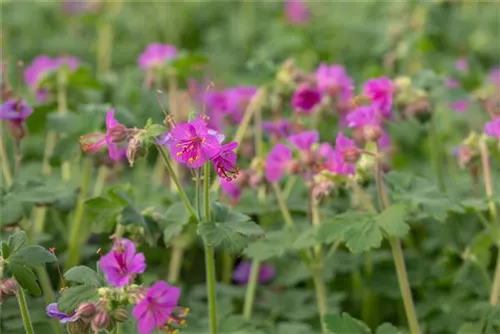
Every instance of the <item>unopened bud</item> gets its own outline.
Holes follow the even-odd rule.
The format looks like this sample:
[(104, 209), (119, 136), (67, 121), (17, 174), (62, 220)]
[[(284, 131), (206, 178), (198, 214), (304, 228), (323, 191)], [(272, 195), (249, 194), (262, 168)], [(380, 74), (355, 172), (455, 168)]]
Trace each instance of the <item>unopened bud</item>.
[(312, 192), (313, 197), (317, 200), (320, 200), (326, 196), (328, 196), (332, 190), (334, 185), (333, 182), (328, 181), (324, 181), (317, 184), (313, 187)]
[(84, 303), (80, 305), (77, 310), (76, 313), (79, 317), (84, 319), (86, 318), (90, 318), (94, 316), (96, 312), (96, 308), (95, 304), (91, 303)]
[(360, 150), (355, 147), (351, 147), (343, 151), (342, 154), (344, 162), (354, 164), (360, 159), (361, 155), (361, 154)]
[(102, 310), (98, 312), (97, 313), (92, 320), (91, 325), (92, 330), (96, 332), (98, 332), (102, 330), (107, 330), (110, 325), (111, 321), (112, 320), (110, 316), (105, 310)]
[(132, 137), (128, 144), (126, 152), (126, 155), (130, 165), (132, 167), (135, 161), (139, 156), (143, 155), (142, 141), (138, 135)]
[(138, 303), (142, 302), (146, 297), (146, 296), (148, 289), (146, 287), (142, 287), (136, 292), (135, 297), (135, 302)]
[(14, 295), (17, 293), (18, 285), (17, 281), (14, 279), (4, 279), (0, 284), (0, 288), (3, 294), (7, 296), (10, 295)]
[(299, 161), (293, 160), (287, 164), (287, 171), (293, 175), (295, 175), (299, 174), (301, 169)]
[(382, 130), (379, 125), (368, 125), (363, 128), (364, 136), (367, 141), (376, 142), (379, 140), (382, 134)]
[(7, 130), (11, 137), (17, 141), (18, 141), (22, 140), (25, 136), (26, 134), (26, 130), (23, 122), (12, 121), (8, 121), (7, 124)]
[(128, 131), (126, 127), (120, 124), (118, 124), (110, 129), (108, 134), (113, 142), (118, 143), (123, 141), (127, 138), (128, 134)]
[(124, 322), (126, 321), (128, 317), (128, 313), (126, 309), (122, 308), (117, 308), (112, 314), (112, 318), (118, 322)]
[(86, 333), (89, 327), (89, 324), (81, 319), (79, 319), (76, 321), (67, 323), (67, 328), (69, 333), (72, 334), (77, 334)]

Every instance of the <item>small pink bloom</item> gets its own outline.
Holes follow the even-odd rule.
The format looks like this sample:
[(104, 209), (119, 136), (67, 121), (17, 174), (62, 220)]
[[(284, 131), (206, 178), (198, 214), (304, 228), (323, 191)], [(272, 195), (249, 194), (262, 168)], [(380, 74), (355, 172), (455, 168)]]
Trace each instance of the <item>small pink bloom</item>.
[(219, 183), (220, 181), (222, 191), (233, 199), (234, 201), (238, 201), (240, 199), (242, 191), (238, 183), (233, 180), (232, 181), (228, 181), (224, 178), (219, 178)]
[(123, 238), (117, 241), (109, 253), (108, 253), (100, 258), (99, 265), (105, 276), (107, 281), (113, 286), (120, 287), (130, 284), (135, 276), (144, 272), (146, 268), (145, 258), (143, 253), (136, 253), (136, 248), (134, 243), (128, 239)]
[(463, 73), (468, 72), (469, 68), (468, 60), (465, 58), (459, 58), (455, 63), (455, 67), (458, 71)]
[(352, 149), (356, 149), (355, 141), (345, 137), (340, 131), (336, 138), (335, 153), (335, 163), (334, 172), (338, 174), (347, 175), (355, 173), (355, 164), (345, 161), (344, 157), (347, 151)]
[(221, 146), (220, 152), (211, 158), (214, 167), (220, 179), (223, 179), (227, 181), (232, 181), (238, 174), (239, 170), (236, 166), (237, 155), (234, 151), (237, 147), (239, 143), (233, 142), (226, 144)]
[(334, 97), (332, 96), (340, 95), (343, 99), (347, 93), (352, 91), (353, 87), (353, 83), (351, 78), (348, 75), (344, 67), (340, 65), (333, 65), (329, 66), (323, 62), (318, 68), (315, 73), (318, 88), (322, 93)]
[(307, 152), (311, 151), (311, 146), (319, 141), (319, 135), (318, 131), (306, 131), (288, 137), (288, 141), (298, 149), (303, 152)]
[(492, 121), (485, 124), (484, 128), (484, 132), (489, 136), (494, 137), (498, 139), (500, 139), (500, 118), (497, 118)]
[[(247, 284), (250, 276), (251, 266), (251, 261), (244, 261), (239, 263), (233, 273), (233, 280), (242, 285)], [(264, 284), (268, 282), (274, 278), (275, 274), (275, 270), (272, 266), (265, 264), (261, 264), (259, 270), (258, 281), (260, 284)]]
[(137, 329), (140, 334), (150, 334), (155, 328), (161, 328), (169, 319), (177, 304), (180, 294), (180, 288), (168, 285), (165, 281), (158, 281), (149, 288), (144, 299), (135, 306), (132, 313), (133, 317), (137, 319)]
[(251, 100), (257, 91), (256, 87), (239, 86), (241, 87), (236, 87), (226, 90), (227, 101), (228, 105), (228, 111), (232, 116), (234, 121), (237, 122), (241, 121), (243, 115)]
[(152, 68), (160, 67), (164, 65), (166, 61), (177, 58), (178, 52), (174, 46), (169, 44), (151, 43), (147, 47), (143, 53), (139, 56), (138, 63), (141, 68), (146, 70)]
[(383, 130), (381, 135), (378, 141), (378, 146), (380, 150), (386, 150), (390, 148), (392, 144), (391, 139), (389, 133), (385, 130)]
[(462, 113), (467, 111), (469, 107), (469, 102), (466, 100), (459, 100), (452, 102), (451, 102), (448, 107), (458, 113)]
[(287, 168), (288, 163), (292, 160), (292, 152), (290, 148), (280, 143), (278, 143), (271, 151), (268, 156), (266, 161), (265, 176), (267, 180), (271, 182), (275, 182), (279, 180), (285, 172)]
[(460, 82), (454, 78), (450, 77), (445, 82), (445, 86), (448, 88), (456, 88), (460, 87)]
[(378, 109), (374, 106), (363, 106), (358, 108), (347, 114), (346, 118), (347, 126), (352, 128), (356, 128), (374, 125), (380, 125), (382, 122), (382, 118)]
[(307, 23), (310, 19), (311, 15), (310, 11), (306, 5), (303, 0), (286, 0), (284, 4), (285, 16), (289, 23), (298, 25), (302, 25)]
[(315, 153), (316, 155), (319, 159), (318, 164), (320, 168), (319, 169), (323, 169), (327, 170), (331, 172), (335, 172), (336, 160), (336, 156), (335, 151), (329, 143), (321, 143)]
[(286, 120), (281, 120), (277, 122), (267, 121), (269, 122), (262, 122), (262, 129), (267, 133), (271, 135), (274, 135), (277, 139), (281, 138), (285, 138), (293, 133), (293, 123), (289, 120), (284, 119)]
[(377, 107), (385, 118), (390, 118), (393, 100), (394, 87), (392, 82), (389, 78), (385, 77), (379, 77), (381, 78), (371, 79), (366, 82), (363, 87), (363, 93), (366, 97), (370, 98), (373, 103), (373, 105)]
[(315, 106), (317, 106), (321, 101), (321, 95), (319, 91), (306, 85), (303, 85), (297, 89), (294, 95), (293, 95), (291, 103), (293, 108), (299, 111), (299, 112), (303, 112), (307, 114), (311, 113)]

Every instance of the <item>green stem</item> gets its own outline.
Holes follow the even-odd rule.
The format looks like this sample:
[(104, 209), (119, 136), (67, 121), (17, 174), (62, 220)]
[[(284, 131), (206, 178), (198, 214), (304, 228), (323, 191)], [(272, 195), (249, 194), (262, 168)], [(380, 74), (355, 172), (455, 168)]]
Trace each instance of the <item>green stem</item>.
[[(50, 278), (47, 271), (45, 267), (36, 267), (36, 273), (38, 277), (39, 282), (42, 289), (45, 303), (47, 305), (55, 301), (55, 295), (51, 285)], [(52, 326), (56, 334), (63, 334), (63, 330), (60, 323), (57, 319), (52, 319)]]
[(116, 324), (115, 331), (114, 329), (115, 334), (122, 334), (122, 323), (118, 322)]
[(498, 250), (497, 251), (497, 259), (495, 272), (493, 282), (490, 298), (490, 304), (493, 306), (497, 305), (498, 303), (500, 292), (500, 245), (497, 245)]
[(324, 317), (327, 312), (328, 305), (327, 302), (327, 292), (326, 287), (324, 283), (323, 276), (323, 266), (316, 264), (312, 269), (312, 273), (314, 284), (317, 302), (318, 307), (320, 315), (321, 322), (322, 332), (324, 334), (328, 333), (324, 319)]
[[(214, 258), (214, 250), (213, 245), (205, 244), (205, 253), (206, 275), (206, 280), (210, 326), (209, 324), (210, 334), (217, 334), (217, 316), (216, 293), (216, 278)], [(210, 193), (210, 171), (211, 165), (207, 162), (204, 166), (204, 216), (205, 218), (204, 223), (211, 223)], [(199, 220), (203, 221), (200, 216)]]
[(92, 194), (92, 197), (96, 197), (101, 195), (105, 185), (108, 172), (108, 167), (104, 165), (101, 165), (98, 170), (98, 172), (94, 187)]
[(20, 285), (18, 288), (17, 297), (19, 306), (21, 313), (24, 326), (26, 333), (27, 334), (34, 334), (34, 331), (26, 301), (24, 291), (23, 289)]
[(258, 283), (259, 274), (260, 268), (260, 261), (256, 259), (252, 260), (250, 275), (247, 287), (246, 292), (244, 303), (243, 314), (244, 319), (249, 320), (251, 319), (252, 312), (255, 295)]
[(280, 210), (285, 221), (286, 226), (291, 229), (294, 230), (296, 229), (291, 215), (286, 204), (286, 201), (283, 195), (279, 186), (276, 182), (273, 182), (272, 185), (274, 191), (277, 199)]
[(4, 146), (3, 137), (4, 136), (0, 136), (0, 160), (2, 172), (7, 187), (10, 187), (12, 184), (12, 175), (10, 170), (8, 156)]
[(82, 238), (81, 232), (82, 228), (85, 201), (87, 197), (91, 174), (92, 166), (92, 161), (87, 157), (84, 162), (83, 172), (78, 199), (70, 231), (69, 246), (68, 255), (65, 267), (67, 270), (79, 263), (80, 255), (80, 250)]
[[(58, 113), (63, 114), (67, 113), (67, 78), (66, 71), (60, 69), (57, 75), (57, 95)], [(71, 178), (71, 166), (69, 161), (62, 161), (61, 167), (62, 179), (65, 181), (69, 181)], [(51, 151), (54, 150), (52, 146)]]
[(432, 116), (429, 126), (430, 146), (432, 163), (435, 170), (436, 177), (439, 189), (441, 192), (445, 192), (446, 188), (445, 187), (444, 177), (441, 158), (442, 155), (440, 142), (439, 137), (437, 130), (436, 119), (437, 115), (435, 112)]
[(183, 189), (177, 176), (173, 169), (171, 164), (165, 151), (160, 145), (156, 145), (157, 148), (164, 162), (166, 167), (169, 174), (170, 179), (174, 182), (178, 191), (180, 197), (186, 208), (191, 215), (196, 218), (197, 216), (196, 212)]
[(234, 261), (233, 258), (229, 252), (225, 251), (223, 253), (223, 267), (222, 278), (222, 282), (226, 284), (231, 284), (233, 265)]
[(171, 253), (170, 261), (169, 264), (168, 281), (174, 283), (178, 281), (184, 252), (184, 244), (181, 242), (178, 243), (174, 242), (172, 246)]
[(45, 206), (38, 206), (34, 208), (34, 213), (33, 211), (34, 216), (33, 233), (33, 235), (38, 236), (43, 233), (44, 229), (46, 215), (47, 211), (47, 207)]

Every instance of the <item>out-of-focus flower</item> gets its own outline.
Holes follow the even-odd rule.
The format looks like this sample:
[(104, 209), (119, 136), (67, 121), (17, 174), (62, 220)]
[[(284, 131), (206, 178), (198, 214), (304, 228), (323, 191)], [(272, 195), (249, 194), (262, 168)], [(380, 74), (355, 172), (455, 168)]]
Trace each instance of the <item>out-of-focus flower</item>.
[(451, 77), (449, 78), (447, 78), (445, 82), (445, 86), (448, 88), (458, 88), (460, 86), (460, 82), (456, 79)]
[(336, 160), (336, 156), (335, 151), (329, 143), (322, 143), (315, 152), (316, 154), (319, 158), (318, 164), (319, 168), (319, 170), (327, 170), (331, 172), (335, 172)]
[(227, 102), (227, 108), (229, 112), (232, 116), (234, 121), (237, 122), (241, 121), (241, 119), (245, 111), (251, 100), (257, 91), (256, 87), (240, 86), (241, 87), (236, 87), (226, 90)]
[(242, 191), (240, 186), (236, 181), (235, 183), (236, 180), (231, 181), (227, 181), (227, 180), (223, 178), (219, 178), (219, 183), (220, 181), (222, 191), (229, 196), (235, 201), (237, 201), (240, 199)]
[(62, 0), (62, 7), (64, 12), (69, 15), (73, 15), (89, 13), (93, 13), (99, 10), (101, 3), (96, 0)]
[(297, 89), (292, 98), (291, 104), (293, 108), (300, 112), (303, 112), (308, 114), (312, 112), (315, 106), (321, 102), (321, 95), (318, 90), (307, 85), (302, 85)]
[[(244, 261), (239, 263), (233, 273), (233, 279), (239, 284), (247, 284), (250, 276), (251, 266), (251, 261)], [(268, 282), (274, 278), (275, 274), (275, 270), (272, 266), (265, 264), (261, 264), (259, 270), (258, 281), (260, 284), (264, 284)]]
[(376, 106), (362, 106), (350, 112), (346, 117), (347, 125), (350, 127), (363, 127), (371, 125), (380, 125), (382, 121), (381, 115)]
[(114, 117), (114, 108), (108, 111), (106, 118), (106, 133), (99, 133), (87, 134), (80, 137), (80, 143), (81, 147), (84, 152), (96, 152), (106, 146), (108, 147), (110, 158), (116, 161), (122, 158), (123, 151), (119, 148), (118, 144), (126, 140), (128, 136), (128, 129), (117, 121)]
[(62, 323), (68, 323), (77, 321), (79, 318), (75, 311), (73, 314), (69, 315), (65, 313), (58, 310), (58, 308), (57, 303), (50, 303), (46, 308), (46, 312), (49, 317), (57, 319)]
[(299, 150), (303, 152), (310, 152), (313, 145), (319, 141), (319, 135), (318, 131), (306, 131), (288, 137), (288, 141)]
[(175, 46), (169, 44), (151, 43), (147, 47), (143, 53), (139, 56), (138, 61), (139, 66), (144, 70), (161, 67), (169, 60), (177, 58), (178, 52)]
[(455, 63), (455, 67), (458, 71), (463, 73), (468, 72), (469, 68), (468, 60), (465, 58), (459, 58)]
[(391, 80), (386, 77), (381, 77), (379, 78), (371, 79), (366, 82), (363, 87), (363, 94), (367, 97), (371, 99), (373, 105), (377, 107), (385, 118), (390, 118), (393, 100), (394, 87)]
[(347, 175), (355, 173), (355, 161), (359, 160), (360, 153), (356, 146), (354, 141), (346, 137), (340, 131), (336, 138), (335, 149), (335, 163), (334, 172), (338, 174)]
[(155, 328), (159, 328), (167, 322), (177, 304), (180, 294), (180, 288), (168, 285), (165, 281), (158, 281), (149, 288), (144, 299), (135, 306), (132, 313), (133, 317), (137, 319), (137, 328), (140, 334), (150, 334)]
[(169, 144), (171, 153), (174, 160), (191, 168), (197, 168), (202, 166), (206, 161), (219, 153), (221, 149), (220, 141), (217, 135), (209, 130), (205, 121), (201, 118), (196, 119), (182, 124), (177, 124), (170, 133), (171, 140)]
[(1, 105), (0, 110), (0, 119), (18, 123), (21, 123), (33, 113), (33, 109), (29, 106), (25, 100), (21, 99), (10, 99)]
[(323, 62), (318, 68), (315, 73), (316, 80), (318, 88), (322, 93), (332, 97), (338, 95), (339, 93), (352, 91), (353, 84), (352, 80), (348, 75), (344, 67), (340, 65), (333, 65), (329, 66)]
[(110, 252), (100, 258), (99, 265), (105, 276), (107, 281), (112, 285), (117, 287), (121, 287), (131, 283), (135, 275), (143, 273), (146, 267), (145, 258), (143, 253), (136, 253), (136, 246), (131, 240), (123, 238), (115, 242)]
[(449, 108), (453, 110), (458, 113), (462, 113), (467, 111), (469, 107), (469, 103), (467, 100), (463, 99), (464, 100), (459, 100), (452, 102), (449, 104)]
[(271, 151), (268, 156), (266, 161), (265, 176), (268, 181), (273, 182), (278, 181), (286, 170), (289, 163), (292, 159), (292, 152), (290, 148), (280, 143), (278, 143)]
[(497, 86), (500, 86), (500, 67), (498, 67), (492, 69), (489, 74), (489, 79), (491, 83)]
[(382, 130), (380, 138), (379, 138), (377, 143), (380, 150), (384, 151), (388, 150), (391, 147), (392, 143), (390, 135), (386, 130)]
[(311, 16), (310, 11), (306, 5), (303, 0), (286, 0), (284, 4), (285, 15), (288, 22), (292, 24), (301, 25), (306, 24), (310, 20)]
[(211, 160), (216, 171), (220, 179), (224, 179), (226, 181), (232, 181), (237, 175), (239, 170), (236, 166), (237, 154), (233, 151), (237, 148), (238, 144), (237, 142), (232, 142), (221, 146), (219, 153), (212, 157)]
[(267, 133), (273, 136), (277, 139), (284, 138), (290, 136), (293, 132), (293, 123), (289, 120), (284, 119), (286, 120), (282, 120), (275, 122), (270, 121), (262, 123), (262, 129)]
[(498, 139), (500, 139), (500, 118), (497, 118), (492, 121), (485, 124), (484, 128), (484, 132), (489, 136), (494, 137)]

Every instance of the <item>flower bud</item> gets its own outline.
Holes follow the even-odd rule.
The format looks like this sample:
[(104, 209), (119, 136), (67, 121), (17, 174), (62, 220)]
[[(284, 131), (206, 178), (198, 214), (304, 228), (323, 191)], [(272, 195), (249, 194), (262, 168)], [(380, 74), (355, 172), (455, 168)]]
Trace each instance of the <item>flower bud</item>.
[(122, 308), (119, 308), (112, 312), (112, 318), (118, 322), (124, 322), (126, 321), (128, 317), (128, 313), (126, 309)]
[(88, 303), (84, 303), (79, 306), (76, 312), (79, 317), (83, 319), (90, 318), (94, 316), (96, 312), (96, 308), (95, 304), (86, 302)]
[(352, 147), (343, 151), (342, 154), (344, 162), (353, 164), (357, 163), (361, 156), (361, 154), (360, 150), (354, 147)]
[(142, 287), (136, 292), (135, 297), (135, 303), (139, 303), (143, 301), (145, 299), (147, 292), (148, 289), (146, 287)]
[(4, 279), (0, 284), (0, 289), (4, 295), (8, 296), (10, 295), (14, 295), (17, 293), (18, 285), (16, 280), (14, 279)]
[(98, 332), (102, 330), (107, 330), (109, 327), (111, 323), (111, 318), (109, 314), (104, 310), (100, 310), (93, 318), (91, 323), (91, 327), (93, 331)]
[(287, 171), (293, 175), (296, 175), (300, 173), (301, 169), (301, 167), (299, 161), (293, 160), (287, 164)]
[(380, 126), (378, 125), (368, 125), (363, 128), (363, 130), (364, 136), (367, 141), (376, 142), (379, 140), (382, 134), (382, 130)]
[(17, 141), (21, 140), (25, 137), (26, 133), (26, 129), (25, 128), (24, 123), (15, 121), (8, 121), (7, 123), (6, 121), (7, 129), (7, 130), (11, 137)]
[(332, 190), (334, 185), (333, 182), (329, 181), (323, 181), (313, 186), (312, 193), (313, 197), (317, 200), (320, 200), (325, 197), (329, 195)]
[(89, 326), (90, 325), (81, 319), (79, 319), (76, 321), (67, 323), (67, 328), (69, 333), (72, 334), (77, 334), (86, 333), (87, 330)]
[(142, 146), (142, 141), (139, 136), (136, 136), (132, 137), (128, 144), (126, 152), (126, 155), (129, 162), (130, 166), (133, 166), (134, 163), (137, 158), (143, 155), (144, 155), (143, 144)]
[(113, 142), (118, 143), (123, 141), (127, 138), (128, 134), (128, 131), (126, 127), (120, 124), (118, 124), (110, 129), (109, 131), (109, 135)]

